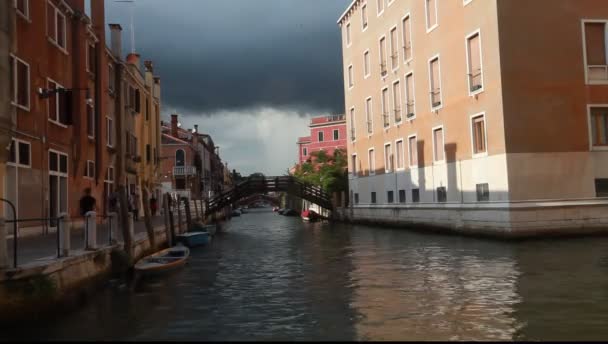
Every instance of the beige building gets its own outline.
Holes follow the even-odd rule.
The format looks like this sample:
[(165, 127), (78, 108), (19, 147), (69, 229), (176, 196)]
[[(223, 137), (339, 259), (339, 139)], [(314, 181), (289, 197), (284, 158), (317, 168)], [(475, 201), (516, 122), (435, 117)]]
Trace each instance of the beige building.
[(595, 230), (608, 227), (608, 191), (608, 6), (601, 0), (355, 0), (338, 21), (342, 34), (346, 108), (349, 137), (351, 212), (353, 219), (406, 224), (423, 224), (452, 229), (486, 233), (525, 234), (557, 230)]

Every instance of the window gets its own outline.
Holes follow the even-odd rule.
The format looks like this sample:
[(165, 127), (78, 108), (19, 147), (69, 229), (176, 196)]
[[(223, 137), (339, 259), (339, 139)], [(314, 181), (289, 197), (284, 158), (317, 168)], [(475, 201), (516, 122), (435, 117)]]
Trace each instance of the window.
[(389, 173), (393, 171), (393, 158), (392, 149), (390, 144), (385, 144), (384, 149), (384, 159), (385, 173)]
[(371, 192), (371, 203), (374, 204), (377, 202), (376, 196), (376, 192)]
[(149, 119), (149, 102), (147, 97), (144, 97), (145, 101), (145, 120), (148, 121)]
[(351, 45), (351, 27), (350, 23), (347, 23), (345, 28), (346, 34), (346, 41), (347, 47)]
[(402, 20), (402, 34), (404, 57), (404, 62), (410, 62), (413, 58), (412, 49), (411, 22), (411, 18), (409, 14)]
[(140, 90), (129, 85), (128, 90), (128, 98), (127, 105), (132, 111), (136, 113), (140, 113), (141, 110), (140, 105)]
[(304, 147), (303, 150), (303, 156), (307, 156), (308, 154), (307, 155), (308, 152), (306, 147)]
[(604, 107), (590, 107), (590, 117), (591, 137), (591, 141), (592, 147), (608, 147), (608, 106)]
[(10, 57), (10, 75), (11, 85), (10, 92), (12, 104), (25, 110), (29, 111), (30, 105), (30, 66), (22, 60), (12, 55)]
[(95, 69), (96, 63), (95, 64), (96, 59), (95, 52), (95, 46), (93, 42), (89, 42), (88, 44), (87, 55), (87, 59), (86, 70), (90, 73), (95, 73)]
[(114, 138), (115, 132), (114, 130), (113, 119), (109, 117), (106, 117), (106, 143), (108, 147), (114, 147)]
[(359, 195), (360, 194), (356, 193), (354, 195), (355, 204), (359, 204)]
[(392, 191), (387, 191), (387, 203), (394, 203), (394, 191), (390, 190)]
[(8, 162), (10, 165), (27, 168), (31, 168), (31, 143), (27, 142), (16, 139), (12, 139), (10, 147), (10, 154)]
[(356, 139), (356, 135), (355, 116), (355, 110), (353, 106), (350, 111), (350, 116), (351, 134), (351, 141), (355, 141)]
[(116, 84), (115, 81), (115, 77), (114, 68), (112, 64), (109, 64), (108, 66), (109, 84), (108, 82), (110, 93), (114, 93)]
[(425, 0), (426, 22), (427, 33), (431, 31), (438, 26), (437, 15), (437, 0)]
[(353, 67), (351, 64), (348, 68), (348, 81), (349, 89), (353, 87), (354, 86), (353, 73)]
[(386, 0), (376, 0), (377, 4), (377, 12), (378, 16), (382, 14), (384, 11), (384, 1)]
[(386, 45), (386, 39), (387, 38), (383, 37), (380, 40), (379, 44), (380, 60), (380, 66), (381, 76), (386, 76), (388, 72), (387, 71), (387, 66)]
[(368, 19), (367, 8), (367, 4), (364, 4), (361, 9), (362, 30), (364, 31), (367, 29), (368, 25)]
[(390, 124), (389, 111), (388, 106), (389, 108), (388, 88), (384, 88), (382, 91), (381, 98), (382, 116), (383, 118), (384, 128), (386, 128), (391, 125)]
[(410, 136), (408, 139), (408, 147), (409, 163), (410, 167), (416, 167), (418, 164), (418, 151), (417, 142), (417, 138), (414, 134), (414, 136)]
[(420, 201), (420, 196), (419, 189), (412, 189), (412, 202), (415, 203), (419, 203)]
[(339, 139), (339, 130), (335, 129), (334, 131), (333, 129), (333, 137), (334, 141), (340, 140)]
[(441, 127), (439, 128), (433, 129), (433, 147), (434, 161), (437, 162), (443, 162), (444, 160), (444, 139), (443, 128)]
[(595, 179), (596, 198), (597, 197), (608, 197), (608, 179), (604, 178), (600, 179)]
[(185, 154), (184, 150), (180, 149), (178, 149), (175, 154), (175, 166), (184, 166), (186, 165)]
[(415, 110), (414, 83), (414, 79), (413, 72), (406, 75), (405, 82), (406, 110), (406, 118), (409, 120), (415, 118)]
[(481, 55), (481, 49), (480, 32), (478, 31), (467, 37), (466, 41), (467, 47), (467, 60), (469, 93), (472, 95), (483, 91), (483, 79)]
[(371, 135), (373, 131), (373, 126), (372, 101), (371, 97), (370, 97), (366, 99), (366, 115), (367, 133)]
[(87, 134), (89, 138), (93, 139), (95, 136), (95, 117), (94, 112), (93, 105), (87, 105)]
[(351, 157), (351, 172), (353, 177), (357, 176), (358, 175), (357, 166), (357, 158), (356, 154), (353, 154)]
[(17, 13), (24, 17), (24, 18), (29, 19), (29, 0), (15, 0), (15, 7), (17, 11)]
[(151, 148), (150, 144), (146, 144), (146, 162), (149, 164), (151, 161)]
[(178, 190), (185, 190), (186, 188), (186, 182), (184, 178), (176, 178), (175, 181), (175, 189)]
[(442, 104), (441, 86), (440, 73), (440, 65), (439, 56), (437, 56), (432, 58), (429, 62), (429, 73), (430, 85), (431, 111), (434, 111), (440, 108)]
[(59, 215), (68, 211), (68, 156), (62, 153), (50, 150), (49, 151), (49, 188), (48, 186), (49, 194), (49, 217), (55, 218)]
[(374, 175), (375, 173), (375, 152), (373, 148), (368, 150), (368, 155), (369, 173), (370, 175)]
[(472, 127), (473, 155), (482, 154), (487, 152), (486, 141), (485, 116), (483, 114), (478, 116), (472, 117), (471, 123)]
[(585, 51), (586, 75), (588, 83), (608, 83), (608, 21), (584, 21), (584, 33)]
[(463, 5), (465, 6), (472, 2), (472, 0), (463, 0)]
[(399, 203), (406, 203), (406, 191), (404, 190), (399, 190)]
[(476, 188), (477, 200), (479, 202), (487, 202), (490, 200), (489, 197), (489, 185), (488, 183), (485, 183), (481, 184), (476, 184)]
[(65, 50), (66, 48), (66, 20), (64, 14), (49, 1), (47, 3), (47, 34), (52, 42), (59, 46), (61, 48)]
[(318, 142), (323, 142), (324, 140), (324, 132), (320, 131), (318, 133)]
[(105, 177), (104, 180), (104, 195), (105, 195), (107, 199), (111, 194), (113, 190), (114, 178), (114, 167), (110, 166), (109, 166), (106, 171)]
[(402, 121), (401, 108), (401, 98), (400, 81), (398, 80), (393, 83), (392, 88), (392, 102), (393, 106), (394, 120), (396, 124), (400, 123)]
[[(71, 107), (71, 99), (69, 96), (70, 92), (59, 91), (52, 94), (47, 100), (47, 109), (50, 121), (59, 125), (64, 126), (68, 125), (69, 110)], [(63, 86), (49, 79), (48, 82), (48, 89), (53, 90), (57, 89), (64, 90)]]
[(84, 176), (88, 178), (95, 178), (95, 162), (90, 160), (87, 160), (85, 168), (85, 172)]
[(368, 50), (364, 52), (364, 78), (366, 78), (370, 76), (370, 57), (369, 50)]
[(404, 169), (404, 160), (403, 139), (396, 141), (396, 166), (398, 170), (403, 169)]
[(446, 187), (438, 187), (437, 190), (437, 202), (443, 203), (447, 202), (447, 192)]
[(399, 65), (399, 56), (397, 27), (393, 27), (390, 31), (389, 38), (390, 38), (391, 58), (391, 64), (392, 70), (394, 70), (398, 69)]

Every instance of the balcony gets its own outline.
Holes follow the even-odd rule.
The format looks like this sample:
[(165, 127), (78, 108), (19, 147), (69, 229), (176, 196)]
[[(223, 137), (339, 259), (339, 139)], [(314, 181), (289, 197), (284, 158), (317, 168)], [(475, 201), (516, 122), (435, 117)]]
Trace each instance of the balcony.
[(187, 176), (196, 175), (196, 168), (193, 166), (175, 166), (173, 171), (173, 175), (176, 176)]

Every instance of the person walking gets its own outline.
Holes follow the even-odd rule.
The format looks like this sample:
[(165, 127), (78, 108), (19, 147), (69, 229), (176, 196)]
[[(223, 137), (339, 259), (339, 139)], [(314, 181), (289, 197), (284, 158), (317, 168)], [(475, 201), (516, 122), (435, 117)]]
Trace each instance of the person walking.
[(152, 215), (152, 216), (156, 216), (156, 215), (158, 208), (157, 200), (154, 195), (152, 197), (150, 200), (150, 208)]
[(134, 191), (132, 195), (132, 199), (133, 205), (132, 203), (133, 215), (134, 221), (138, 221), (139, 207), (140, 201), (139, 194), (136, 192), (138, 191)]
[(81, 197), (80, 202), (80, 215), (84, 217), (88, 212), (93, 211), (96, 209), (96, 200), (91, 194), (91, 188), (85, 188), (83, 197)]

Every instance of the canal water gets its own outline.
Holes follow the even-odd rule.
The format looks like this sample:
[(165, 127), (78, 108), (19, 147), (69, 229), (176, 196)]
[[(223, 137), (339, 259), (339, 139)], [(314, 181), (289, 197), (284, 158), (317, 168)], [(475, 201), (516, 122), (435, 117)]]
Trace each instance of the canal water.
[(268, 211), (252, 211), (227, 223), (227, 231), (216, 237), (210, 246), (193, 250), (188, 266), (166, 277), (139, 281), (130, 286), (121, 281), (114, 281), (78, 311), (0, 334), (0, 338), (62, 340), (435, 340), (600, 340), (608, 337), (608, 238), (528, 241), (513, 243), (360, 226), (303, 223), (299, 218), (284, 217)]

